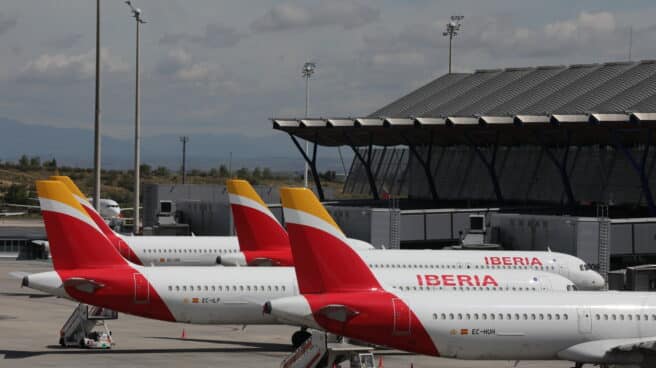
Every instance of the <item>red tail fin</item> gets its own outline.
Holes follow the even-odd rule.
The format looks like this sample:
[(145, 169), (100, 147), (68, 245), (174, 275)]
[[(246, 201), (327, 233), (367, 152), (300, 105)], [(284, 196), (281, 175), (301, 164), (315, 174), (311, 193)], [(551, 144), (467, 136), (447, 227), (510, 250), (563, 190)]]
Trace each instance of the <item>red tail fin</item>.
[(111, 229), (104, 220), (87, 199), (86, 197), (72, 180), (67, 176), (51, 176), (50, 179), (58, 181), (64, 184), (87, 213), (91, 217), (98, 227), (122, 256), (134, 263), (141, 265), (142, 264), (140, 260), (133, 251), (130, 246)]
[(55, 269), (71, 269), (109, 267), (126, 265), (127, 263), (114, 247), (97, 225), (82, 207), (78, 201), (62, 182), (54, 181), (44, 181), (36, 181), (36, 185), (53, 261)]
[(273, 215), (267, 206), (249, 183), (244, 180), (231, 179), (227, 181), (230, 202), (236, 230), (238, 235), (240, 247), (242, 251), (276, 250), (289, 249), (289, 240), (287, 232)]
[(305, 188), (281, 188), (281, 196), (287, 229), (289, 236), (301, 294), (330, 292), (361, 291), (382, 289), (381, 285), (367, 265), (360, 257), (346, 242), (346, 237), (332, 218), (311, 191)]

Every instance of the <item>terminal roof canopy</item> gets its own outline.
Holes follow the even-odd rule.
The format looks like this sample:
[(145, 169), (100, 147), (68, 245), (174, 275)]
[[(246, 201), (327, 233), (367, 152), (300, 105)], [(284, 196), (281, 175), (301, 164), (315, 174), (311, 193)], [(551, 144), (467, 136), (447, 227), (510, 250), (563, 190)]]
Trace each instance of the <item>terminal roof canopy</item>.
[(580, 145), (613, 144), (618, 140), (627, 145), (645, 144), (650, 138), (654, 144), (656, 138), (645, 132), (653, 123), (656, 127), (656, 60), (633, 62), (480, 70), (470, 73), (445, 74), (367, 116), (361, 117), (308, 118), (272, 119), (274, 128), (324, 146), (369, 146), (420, 145), (429, 144), (445, 146), (473, 144), (480, 145), (494, 144), (509, 145), (535, 144), (560, 145)]

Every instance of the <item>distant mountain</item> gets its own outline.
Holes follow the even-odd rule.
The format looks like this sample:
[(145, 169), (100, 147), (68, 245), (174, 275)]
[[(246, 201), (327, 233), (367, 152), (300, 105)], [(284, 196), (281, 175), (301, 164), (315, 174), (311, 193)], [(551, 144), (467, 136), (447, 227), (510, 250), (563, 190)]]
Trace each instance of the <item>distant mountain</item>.
[[(280, 133), (274, 133), (269, 136), (259, 137), (251, 137), (239, 134), (207, 134), (189, 135), (190, 140), (187, 146), (187, 165), (189, 169), (197, 168), (202, 169), (217, 167), (222, 164), (228, 166), (231, 151), (233, 169), (244, 167), (267, 167), (277, 171), (302, 171), (302, 158), (287, 135)], [(93, 157), (93, 131), (75, 128), (60, 128), (43, 125), (34, 125), (0, 117), (0, 160), (16, 161), (23, 153), (29, 156), (40, 156), (43, 161), (56, 158), (59, 164), (84, 167), (92, 167)], [(142, 138), (142, 162), (155, 166), (166, 166), (172, 169), (179, 169), (181, 162), (181, 145), (179, 135), (168, 134)], [(118, 139), (104, 136), (102, 140), (102, 159), (104, 168), (119, 169), (131, 168), (133, 160), (133, 141), (129, 139)], [(324, 151), (320, 158), (320, 170), (342, 170), (336, 153)], [(350, 164), (352, 155), (345, 150), (341, 150), (346, 154), (344, 158), (347, 170)]]

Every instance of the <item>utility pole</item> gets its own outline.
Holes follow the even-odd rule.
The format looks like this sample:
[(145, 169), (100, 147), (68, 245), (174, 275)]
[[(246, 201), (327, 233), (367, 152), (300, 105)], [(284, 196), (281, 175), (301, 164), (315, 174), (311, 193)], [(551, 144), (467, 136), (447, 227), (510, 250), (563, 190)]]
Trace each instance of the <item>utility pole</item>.
[(180, 140), (182, 143), (182, 184), (185, 184), (186, 178), (186, 145), (189, 140), (189, 136), (182, 136), (181, 135)]
[[(305, 79), (305, 117), (308, 118), (309, 116), (309, 81), (314, 72), (316, 67), (316, 63), (312, 62), (306, 62), (303, 67), (302, 75)], [(308, 185), (308, 176), (309, 166), (306, 160), (305, 162), (304, 171), (304, 185), (307, 189)], [(306, 156), (309, 155), (309, 144), (306, 140), (305, 145)]]
[(140, 69), (139, 58), (140, 25), (146, 23), (141, 16), (141, 10), (133, 7), (129, 0), (125, 2), (130, 8), (135, 19), (136, 27), (136, 52), (135, 67), (136, 71), (135, 76), (135, 130), (134, 155), (134, 175), (135, 179), (134, 188), (134, 196), (133, 207), (134, 205), (133, 233), (137, 234), (140, 233), (140, 138), (140, 95), (139, 82), (140, 78), (139, 73)]
[(93, 200), (93, 204), (96, 210), (99, 210), (100, 206), (101, 178), (101, 142), (100, 119), (100, 64), (100, 10), (100, 0), (97, 0), (96, 23), (96, 59), (95, 66), (96, 70), (95, 81), (95, 105), (94, 128), (94, 179)]
[(458, 15), (454, 16), (451, 16), (451, 21), (446, 25), (446, 29), (443, 33), (443, 36), (449, 36), (449, 60), (448, 73), (451, 74), (452, 72), (452, 43), (453, 37), (455, 37), (461, 29), (461, 22), (464, 17), (465, 16)]

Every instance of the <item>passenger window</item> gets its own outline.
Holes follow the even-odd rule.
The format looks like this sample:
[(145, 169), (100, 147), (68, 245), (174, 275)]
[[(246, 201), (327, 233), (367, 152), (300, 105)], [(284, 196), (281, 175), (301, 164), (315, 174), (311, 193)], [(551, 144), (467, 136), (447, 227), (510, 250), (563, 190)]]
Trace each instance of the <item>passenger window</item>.
[(603, 317), (604, 315), (604, 320), (606, 320), (606, 322), (609, 318), (608, 319), (608, 314), (604, 314)]
[(506, 314), (506, 318), (507, 320), (511, 320), (512, 318), (511, 314)]
[(173, 287), (172, 286), (168, 286), (168, 290), (171, 291), (173, 290)]
[(565, 320), (568, 320), (568, 315), (566, 312), (563, 316), (564, 321)]
[(487, 314), (485, 313), (482, 314), (482, 319), (485, 320), (487, 320)]
[(478, 320), (479, 318), (479, 316), (476, 312), (474, 315), (474, 320)]
[(490, 318), (491, 320), (495, 320), (495, 314), (491, 313), (493, 314), (490, 314)]
[(458, 313), (457, 317), (458, 315), (458, 320), (462, 320), (463, 318), (463, 317), (461, 313)]
[(556, 320), (560, 320), (560, 314), (555, 314), (555, 318)]
[(185, 286), (182, 287), (183, 291), (187, 291), (187, 287)]
[(433, 319), (436, 320), (437, 320), (437, 315), (435, 312), (433, 315)]
[(176, 291), (180, 291), (180, 287), (176, 285), (175, 288)]
[(499, 313), (498, 316), (498, 318), (499, 320), (503, 320), (503, 314)]
[(527, 314), (523, 314), (523, 318), (524, 320), (528, 320), (528, 315)]
[(622, 314), (620, 314), (620, 320), (622, 320), (622, 322), (625, 318), (626, 317)]
[(451, 312), (449, 315), (449, 319), (452, 320), (454, 319), (454, 316)]
[(213, 284), (211, 287), (212, 291), (216, 291), (216, 288)]
[(636, 320), (640, 321), (640, 319), (641, 319), (639, 314), (636, 314)]
[(549, 314), (547, 314), (547, 318), (548, 320), (552, 320), (552, 316), (549, 312)]
[(204, 288), (206, 292), (207, 290), (208, 292), (209, 288), (206, 284)]
[(250, 291), (251, 290), (250, 286), (247, 286), (247, 291)]
[(632, 318), (632, 315), (628, 314), (630, 315), (627, 315), (628, 320), (630, 320), (631, 322)]
[(618, 317), (614, 314), (612, 314), (612, 320), (616, 320), (617, 318)]
[(471, 320), (471, 316), (468, 312), (466, 315), (466, 320)]
[(442, 320), (446, 320), (446, 316), (443, 312), (440, 316)]
[(536, 319), (536, 315), (535, 314), (531, 314), (531, 320), (535, 320)]
[(539, 315), (539, 320), (544, 320), (544, 316), (541, 312)]

